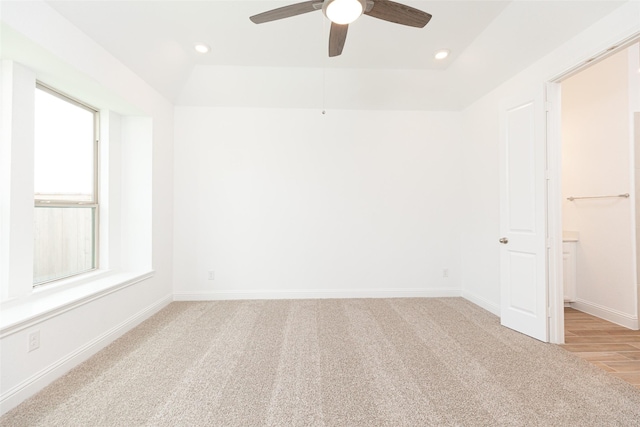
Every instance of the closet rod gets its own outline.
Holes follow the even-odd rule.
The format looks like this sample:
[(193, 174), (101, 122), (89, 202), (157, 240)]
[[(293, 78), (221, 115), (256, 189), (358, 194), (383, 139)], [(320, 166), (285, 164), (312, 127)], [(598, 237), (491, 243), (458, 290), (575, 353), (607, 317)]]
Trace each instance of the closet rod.
[(623, 193), (625, 194), (614, 195), (596, 196), (587, 196), (577, 197), (571, 196), (567, 198), (567, 200), (572, 201), (580, 199), (590, 199), (611, 198), (629, 198), (631, 194), (627, 193)]

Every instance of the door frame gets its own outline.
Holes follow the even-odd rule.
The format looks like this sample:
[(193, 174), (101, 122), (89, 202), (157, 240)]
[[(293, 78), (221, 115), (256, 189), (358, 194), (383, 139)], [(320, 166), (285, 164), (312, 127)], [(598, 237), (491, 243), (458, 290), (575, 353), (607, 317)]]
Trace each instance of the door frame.
[(564, 309), (562, 223), (562, 182), (561, 107), (561, 85), (559, 81), (551, 81), (546, 83), (545, 96), (547, 127), (546, 149), (547, 157), (546, 173), (547, 191), (547, 273), (549, 314), (549, 342), (557, 344), (564, 344)]
[(561, 82), (579, 72), (640, 41), (640, 31), (596, 53), (585, 61), (581, 62), (548, 80), (545, 85), (545, 98), (547, 125), (546, 151), (547, 203), (547, 272), (549, 315), (549, 342), (557, 344), (564, 344), (564, 315), (562, 221), (562, 151), (561, 124)]

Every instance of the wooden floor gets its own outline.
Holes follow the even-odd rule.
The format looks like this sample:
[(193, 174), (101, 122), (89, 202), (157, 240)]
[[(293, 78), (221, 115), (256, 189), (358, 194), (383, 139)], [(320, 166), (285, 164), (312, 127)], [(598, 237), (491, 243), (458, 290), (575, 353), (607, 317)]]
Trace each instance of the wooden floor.
[(571, 308), (565, 308), (565, 344), (563, 348), (588, 361), (594, 365), (634, 385), (640, 389), (640, 331), (631, 330)]

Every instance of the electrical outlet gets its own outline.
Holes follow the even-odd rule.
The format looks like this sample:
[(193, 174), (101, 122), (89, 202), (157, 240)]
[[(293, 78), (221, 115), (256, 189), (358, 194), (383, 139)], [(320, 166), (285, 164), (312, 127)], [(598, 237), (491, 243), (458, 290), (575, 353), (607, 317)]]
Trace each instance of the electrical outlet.
[(215, 278), (215, 272), (213, 271), (208, 271), (208, 280), (214, 280)]
[(39, 330), (33, 332), (29, 334), (28, 338), (29, 338), (28, 348), (28, 352), (31, 352), (39, 348), (40, 344), (40, 331)]
[(444, 278), (448, 278), (449, 276), (449, 269), (446, 269), (446, 268), (442, 270), (442, 277)]

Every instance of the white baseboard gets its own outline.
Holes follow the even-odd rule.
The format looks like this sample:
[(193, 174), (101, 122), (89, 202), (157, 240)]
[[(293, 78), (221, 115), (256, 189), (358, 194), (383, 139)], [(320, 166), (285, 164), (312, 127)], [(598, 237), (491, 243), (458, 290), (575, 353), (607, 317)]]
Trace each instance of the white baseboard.
[(492, 302), (484, 298), (465, 290), (463, 290), (461, 294), (462, 297), (477, 305), (486, 310), (499, 317), (500, 315), (500, 309), (499, 305)]
[(571, 303), (570, 306), (575, 309), (625, 327), (635, 330), (639, 329), (638, 317), (634, 316), (597, 304), (576, 298), (576, 301)]
[(399, 298), (422, 297), (460, 297), (461, 293), (459, 289), (378, 289), (374, 290), (338, 290), (334, 291), (320, 290), (298, 291), (283, 290), (263, 291), (216, 291), (184, 293), (174, 293), (174, 301), (199, 301), (222, 300), (241, 300), (264, 299), (324, 299), (333, 298), (337, 299), (344, 298)]
[(169, 295), (159, 300), (135, 314), (123, 322), (107, 331), (54, 363), (38, 372), (7, 391), (0, 396), (0, 415), (4, 414), (44, 388), (49, 384), (86, 360), (127, 332), (153, 315), (172, 302), (173, 298)]

